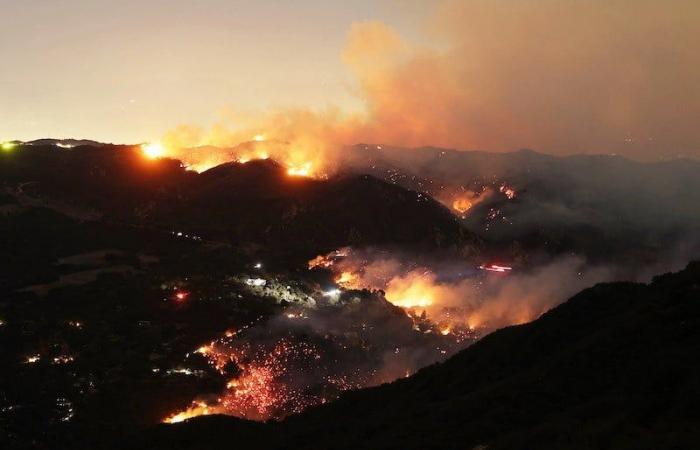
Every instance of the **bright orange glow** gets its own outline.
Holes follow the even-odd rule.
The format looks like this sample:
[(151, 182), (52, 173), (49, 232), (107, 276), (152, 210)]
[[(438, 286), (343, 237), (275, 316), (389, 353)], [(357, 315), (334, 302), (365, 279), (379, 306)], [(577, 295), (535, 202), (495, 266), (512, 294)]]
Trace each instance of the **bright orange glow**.
[(354, 287), (359, 277), (355, 273), (348, 271), (343, 271), (337, 276), (334, 281), (339, 285), (348, 288)]
[(156, 159), (165, 156), (166, 152), (165, 148), (162, 144), (155, 142), (157, 143), (142, 144), (141, 148), (145, 156), (151, 159)]
[(412, 272), (403, 277), (397, 277), (391, 280), (387, 286), (386, 295), (386, 299), (395, 305), (404, 308), (423, 308), (428, 307), (434, 304), (436, 300), (436, 287), (433, 278), (425, 274), (421, 274)]
[(466, 198), (461, 197), (456, 199), (455, 199), (452, 205), (453, 209), (461, 214), (465, 213), (472, 208), (473, 204), (470, 200)]
[(170, 416), (163, 420), (164, 423), (170, 423), (170, 424), (182, 422), (188, 419), (199, 416), (213, 414), (220, 412), (220, 408), (216, 406), (211, 407), (203, 402), (193, 402), (191, 406), (185, 410), (174, 414)]
[(312, 164), (310, 161), (299, 166), (295, 166), (289, 167), (287, 172), (290, 176), (307, 177), (312, 177)]

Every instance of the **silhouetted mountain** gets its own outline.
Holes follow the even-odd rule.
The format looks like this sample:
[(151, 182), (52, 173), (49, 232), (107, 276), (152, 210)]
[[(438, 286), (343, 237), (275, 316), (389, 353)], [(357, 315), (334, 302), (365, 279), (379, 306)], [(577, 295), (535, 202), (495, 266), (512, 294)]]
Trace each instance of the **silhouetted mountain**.
[(97, 147), (112, 144), (107, 144), (92, 140), (84, 139), (76, 139), (70, 138), (66, 139), (44, 138), (25, 142), (25, 144), (30, 145), (35, 145), (39, 146), (46, 145), (51, 145), (58, 146), (64, 148), (70, 148), (80, 146), (92, 146)]
[(424, 369), (415, 376), (375, 388), (347, 393), (336, 402), (312, 409), (279, 423), (257, 424), (219, 416), (198, 418), (175, 426), (160, 426), (131, 440), (129, 448), (170, 449), (201, 449), (254, 445), (258, 448), (356, 449), (360, 448), (571, 449), (688, 449), (700, 446), (700, 364), (695, 356), (700, 352), (700, 263), (692, 263), (682, 272), (657, 277), (649, 285), (626, 283), (601, 284), (586, 290), (531, 323), (498, 330), (445, 362)]
[(0, 177), (17, 194), (40, 200), (47, 205), (58, 203), (87, 208), (108, 220), (185, 232), (212, 240), (257, 244), (299, 253), (301, 258), (340, 246), (351, 244), (407, 243), (443, 247), (459, 246), (475, 242), (448, 210), (428, 196), (366, 176), (347, 176), (321, 180), (289, 176), (283, 168), (272, 161), (253, 161), (246, 164), (227, 163), (199, 174), (186, 170), (179, 161), (167, 159), (146, 160), (137, 147), (115, 146), (81, 146), (66, 150), (50, 145), (31, 145), (3, 155)]

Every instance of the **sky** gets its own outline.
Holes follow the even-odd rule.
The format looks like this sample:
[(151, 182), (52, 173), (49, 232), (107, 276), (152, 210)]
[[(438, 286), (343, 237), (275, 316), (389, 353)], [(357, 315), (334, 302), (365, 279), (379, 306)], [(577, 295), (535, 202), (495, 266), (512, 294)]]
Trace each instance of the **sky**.
[[(351, 2), (311, 0), (281, 1), (201, 0), (0, 0), (1, 21), (0, 34), (0, 140), (75, 137), (122, 143), (153, 141), (181, 126), (220, 129), (236, 128), (242, 116), (254, 117), (271, 135), (276, 123), (282, 123), (296, 135), (322, 134), (317, 138), (340, 144), (369, 142), (408, 146), (432, 145), (452, 148), (506, 151), (528, 148), (555, 154), (589, 153), (618, 154), (642, 160), (700, 156), (700, 51), (700, 3), (695, 0), (357, 0)], [(203, 137), (222, 133), (198, 132), (193, 142), (199, 145), (224, 142)]]
[(137, 142), (152, 139), (171, 127), (192, 121), (206, 123), (215, 119), (222, 108), (255, 109), (283, 106), (325, 107), (331, 104), (346, 108), (359, 108), (361, 102), (350, 93), (351, 77), (340, 58), (351, 23), (372, 19), (384, 20), (408, 31), (421, 6), (411, 2), (357, 0), (342, 2), (304, 0), (282, 1), (202, 0), (0, 0), (0, 58), (3, 68), (0, 72), (0, 139), (31, 139), (49, 136), (62, 137), (80, 137), (119, 142)]

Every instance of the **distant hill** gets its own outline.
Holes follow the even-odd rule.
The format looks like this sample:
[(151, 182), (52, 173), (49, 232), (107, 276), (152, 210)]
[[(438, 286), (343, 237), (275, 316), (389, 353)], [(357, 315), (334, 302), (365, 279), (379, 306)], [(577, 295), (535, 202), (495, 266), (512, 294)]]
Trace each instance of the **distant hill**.
[(531, 323), (498, 330), (445, 362), (424, 369), (415, 376), (375, 388), (348, 393), (335, 402), (306, 411), (281, 423), (257, 424), (221, 416), (202, 417), (174, 426), (160, 426), (131, 439), (128, 448), (171, 449), (205, 449), (229, 446), (283, 449), (402, 449), (411, 448), (432, 449), (688, 449), (700, 447), (700, 363), (694, 355), (700, 354), (700, 262), (695, 262), (679, 273), (660, 276), (648, 285), (627, 283), (602, 284), (586, 290)]
[(44, 145), (52, 145), (61, 147), (66, 148), (81, 146), (90, 146), (97, 147), (107, 145), (112, 145), (92, 140), (84, 139), (75, 139), (71, 138), (63, 139), (45, 138), (41, 139), (30, 141), (25, 142), (26, 145), (35, 145), (39, 146)]
[(700, 249), (700, 160), (674, 160), (643, 163), (612, 155), (579, 155), (560, 157), (524, 150), (508, 153), (496, 153), (430, 148), (411, 149), (363, 144), (351, 147), (344, 154), (343, 166), (361, 173), (367, 173), (412, 190), (426, 192), (450, 205), (456, 193), (467, 191), (480, 192), (484, 187), (497, 190), (503, 185), (513, 188), (516, 194), (512, 200), (500, 193), (486, 197), (466, 214), (463, 223), (471, 231), (492, 242), (510, 244), (515, 241), (527, 249), (545, 250), (551, 253), (581, 253), (592, 259), (617, 259), (630, 263), (641, 260), (648, 264), (660, 253), (678, 247)]
[(144, 159), (138, 147), (120, 146), (81, 146), (66, 150), (50, 145), (30, 145), (1, 156), (0, 179), (24, 195), (42, 199), (48, 204), (55, 201), (83, 206), (103, 213), (103, 219), (185, 232), (212, 240), (225, 240), (237, 243), (256, 243), (301, 254), (303, 258), (344, 245), (367, 245), (387, 243), (408, 243), (443, 248), (477, 244), (478, 240), (465, 231), (456, 218), (443, 206), (428, 196), (393, 185), (368, 175), (352, 175), (320, 180), (288, 176), (285, 169), (272, 161), (252, 161), (246, 164), (227, 163), (199, 174), (186, 170), (177, 160), (163, 159), (155, 161)]

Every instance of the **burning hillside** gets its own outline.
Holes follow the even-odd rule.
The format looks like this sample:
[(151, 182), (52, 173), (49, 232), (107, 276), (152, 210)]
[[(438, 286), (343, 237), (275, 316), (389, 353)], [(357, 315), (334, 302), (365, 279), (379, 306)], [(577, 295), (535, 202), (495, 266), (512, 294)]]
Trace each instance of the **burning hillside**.
[(599, 268), (586, 268), (585, 261), (573, 258), (552, 261), (531, 269), (514, 271), (511, 266), (495, 263), (481, 264), (464, 259), (447, 259), (418, 258), (414, 255), (404, 257), (378, 250), (346, 248), (315, 258), (309, 262), (309, 267), (330, 270), (333, 274), (335, 282), (346, 288), (377, 290), (383, 292), (388, 301), (404, 310), (412, 317), (420, 316), (449, 329), (489, 330), (533, 320), (563, 299), (568, 292), (593, 281), (599, 281), (607, 276), (607, 270)]
[[(427, 320), (425, 316), (413, 316), (390, 304), (378, 293), (346, 289), (338, 285), (329, 289), (309, 292), (309, 300), (287, 307), (280, 314), (260, 320), (237, 331), (229, 330), (217, 339), (200, 347), (185, 357), (191, 364), (203, 357), (225, 382), (225, 389), (218, 394), (199, 397), (182, 410), (168, 415), (163, 421), (173, 423), (200, 415), (225, 414), (253, 420), (280, 419), (315, 405), (334, 400), (342, 391), (376, 385), (409, 375), (428, 364), (442, 360), (478, 338), (478, 333), (472, 330), (453, 330)], [(287, 295), (282, 291), (268, 290), (265, 295), (272, 297)], [(253, 284), (267, 287), (271, 282), (260, 277), (261, 282)]]

